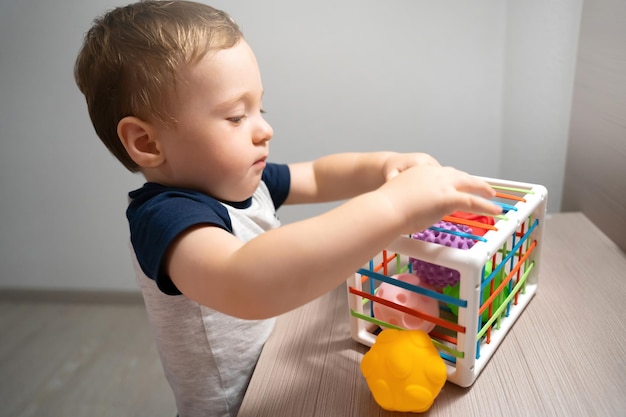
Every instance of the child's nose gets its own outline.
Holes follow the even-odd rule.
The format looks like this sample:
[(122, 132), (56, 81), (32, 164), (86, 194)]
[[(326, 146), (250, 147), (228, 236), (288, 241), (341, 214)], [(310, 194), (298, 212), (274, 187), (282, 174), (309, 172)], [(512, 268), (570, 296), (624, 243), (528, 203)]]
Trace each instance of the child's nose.
[(260, 117), (259, 121), (254, 137), (254, 141), (257, 143), (269, 141), (273, 135), (273, 129), (269, 123), (262, 117)]

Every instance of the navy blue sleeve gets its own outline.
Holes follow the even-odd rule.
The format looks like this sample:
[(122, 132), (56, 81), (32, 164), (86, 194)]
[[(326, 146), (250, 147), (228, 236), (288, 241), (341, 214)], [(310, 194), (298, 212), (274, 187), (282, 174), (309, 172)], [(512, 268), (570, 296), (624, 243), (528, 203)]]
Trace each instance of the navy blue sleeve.
[(287, 165), (283, 164), (268, 163), (262, 174), (262, 180), (267, 186), (276, 209), (278, 209), (285, 201), (288, 196), (290, 187), (290, 172)]
[[(164, 269), (163, 262), (172, 243), (179, 235), (191, 227), (202, 224), (210, 224), (233, 233), (232, 225), (228, 211), (220, 202), (202, 193), (187, 189), (172, 188), (153, 183), (147, 183), (141, 188), (128, 194), (131, 200), (126, 212), (129, 223), (131, 243), (143, 272), (150, 278), (155, 280), (159, 289), (164, 293), (170, 295), (178, 295), (182, 294), (176, 287)], [(288, 165), (268, 163), (261, 178), (268, 188), (275, 208), (281, 207), (288, 195), (290, 184), (290, 175)]]
[(135, 251), (139, 264), (146, 275), (156, 281), (157, 285), (162, 292), (169, 295), (177, 295), (181, 294), (163, 268), (163, 261), (172, 242), (183, 232), (193, 226), (200, 224), (212, 224), (232, 233), (232, 226), (227, 210), (218, 202), (210, 197), (203, 194), (189, 190), (168, 188), (152, 183), (147, 183), (144, 187), (129, 194), (131, 201), (126, 213), (129, 222), (132, 246)]

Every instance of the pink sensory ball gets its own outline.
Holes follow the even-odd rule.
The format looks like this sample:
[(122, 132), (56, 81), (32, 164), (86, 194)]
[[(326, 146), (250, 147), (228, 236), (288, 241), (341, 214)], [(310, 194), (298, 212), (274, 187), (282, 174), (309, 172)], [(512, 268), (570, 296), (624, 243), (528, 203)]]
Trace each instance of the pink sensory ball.
[[(437, 300), (421, 294), (387, 283), (382, 283), (376, 292), (376, 296), (420, 312), (433, 317), (439, 318), (439, 304)], [(428, 333), (435, 327), (434, 323), (375, 302), (374, 307), (374, 316), (379, 319), (393, 325), (412, 330), (421, 330)], [(404, 282), (414, 285), (431, 289), (418, 276), (411, 274), (399, 274), (392, 277)]]

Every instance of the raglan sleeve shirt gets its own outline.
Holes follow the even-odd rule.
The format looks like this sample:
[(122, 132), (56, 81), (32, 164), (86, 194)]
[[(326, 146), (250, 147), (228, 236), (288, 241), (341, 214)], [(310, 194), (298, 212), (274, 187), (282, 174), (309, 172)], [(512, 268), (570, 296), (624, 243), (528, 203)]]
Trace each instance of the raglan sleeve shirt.
[[(159, 289), (164, 293), (170, 295), (177, 295), (181, 294), (165, 271), (163, 262), (171, 244), (182, 233), (192, 227), (201, 224), (212, 225), (233, 233), (232, 223), (227, 209), (223, 204), (235, 204), (243, 207), (250, 202), (229, 203), (221, 202), (203, 193), (190, 189), (167, 187), (154, 183), (146, 183), (143, 187), (129, 193), (130, 202), (126, 212), (130, 230), (131, 243), (143, 272), (150, 278), (155, 280)], [(283, 204), (289, 194), (290, 180), (288, 165), (268, 163), (262, 175), (262, 180), (268, 188), (275, 211)]]

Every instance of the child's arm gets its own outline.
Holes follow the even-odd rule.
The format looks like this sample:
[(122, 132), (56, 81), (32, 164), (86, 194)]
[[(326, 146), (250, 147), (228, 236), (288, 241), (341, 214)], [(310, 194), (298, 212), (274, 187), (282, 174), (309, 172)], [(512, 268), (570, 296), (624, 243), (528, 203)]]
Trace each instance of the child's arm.
[(373, 153), (349, 153), (329, 155), (311, 162), (290, 164), (291, 182), (290, 192), (286, 204), (297, 204), (318, 202), (335, 201), (353, 197), (375, 189), (400, 172), (416, 165), (430, 165), (439, 166), (438, 162), (429, 155), (422, 153), (415, 153), (405, 154), (389, 152), (377, 152)]
[(190, 229), (173, 244), (165, 265), (173, 281), (186, 296), (202, 304), (231, 315), (249, 319), (259, 319), (281, 314), (314, 299), (335, 287), (400, 234), (414, 232), (428, 227), (445, 215), (458, 210), (496, 214), (500, 212), (500, 208), (484, 199), (495, 195), (488, 184), (463, 172), (426, 163), (405, 170), (373, 191), (357, 196), (338, 207), (321, 215), (272, 230), (244, 243), (229, 233), (216, 227), (202, 226)]

